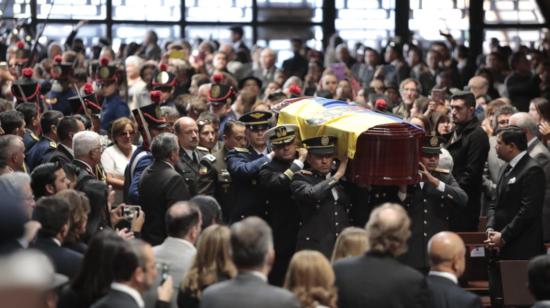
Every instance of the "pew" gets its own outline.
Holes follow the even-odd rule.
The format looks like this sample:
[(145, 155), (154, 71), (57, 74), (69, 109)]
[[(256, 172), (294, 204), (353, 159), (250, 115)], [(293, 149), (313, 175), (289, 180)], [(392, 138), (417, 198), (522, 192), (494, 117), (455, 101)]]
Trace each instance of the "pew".
[(527, 275), (528, 260), (503, 260), (498, 262), (501, 274), (503, 297), (503, 302), (505, 307), (516, 306), (530, 306), (534, 304), (534, 299), (528, 290), (527, 283), (528, 280)]
[(488, 250), (486, 250), (484, 242), (487, 237), (485, 232), (458, 232), (457, 234), (461, 237), (465, 244), (466, 248), (466, 255), (465, 260), (466, 266), (464, 274), (460, 279), (460, 283), (463, 288), (467, 290), (478, 294), (479, 295), (484, 295), (488, 294), (489, 285), (488, 282)]

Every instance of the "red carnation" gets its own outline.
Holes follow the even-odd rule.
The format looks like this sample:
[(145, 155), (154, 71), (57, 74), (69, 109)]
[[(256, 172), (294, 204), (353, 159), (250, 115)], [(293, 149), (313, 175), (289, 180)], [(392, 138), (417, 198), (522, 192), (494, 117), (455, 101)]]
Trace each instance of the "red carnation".
[(220, 83), (221, 83), (224, 78), (224, 77), (223, 73), (216, 73), (212, 75), (212, 79), (213, 83), (219, 84)]
[(102, 57), (100, 60), (100, 65), (103, 66), (107, 66), (109, 63), (109, 59), (105, 57)]
[(84, 93), (87, 95), (89, 95), (93, 93), (94, 91), (93, 87), (91, 83), (86, 83), (83, 88)]
[(31, 78), (33, 75), (33, 69), (29, 67), (27, 67), (22, 69), (22, 75), (27, 78)]
[(168, 66), (164, 63), (161, 63), (159, 67), (160, 71), (167, 71)]
[(385, 111), (388, 107), (388, 106), (387, 102), (383, 99), (380, 98), (375, 101), (375, 108), (381, 111)]
[(157, 90), (154, 90), (150, 92), (150, 94), (151, 100), (155, 103), (160, 103), (161, 97), (161, 92)]
[(57, 63), (62, 63), (63, 58), (62, 57), (61, 55), (57, 55), (54, 57), (54, 61)]
[(294, 84), (288, 88), (288, 92), (293, 95), (297, 95), (297, 96), (301, 95), (302, 91), (302, 90), (298, 85)]
[(20, 41), (17, 41), (16, 45), (18, 49), (24, 49), (25, 47), (25, 42), (22, 40), (18, 40)]

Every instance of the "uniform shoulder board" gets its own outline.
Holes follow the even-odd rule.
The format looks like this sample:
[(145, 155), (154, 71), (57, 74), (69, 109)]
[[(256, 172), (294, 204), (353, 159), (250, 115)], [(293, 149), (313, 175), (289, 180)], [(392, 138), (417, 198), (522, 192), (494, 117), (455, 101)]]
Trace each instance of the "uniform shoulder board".
[(215, 156), (211, 154), (208, 154), (204, 156), (201, 159), (201, 161), (205, 161), (209, 163), (214, 163), (216, 161), (216, 157)]
[(53, 149), (57, 149), (57, 145), (54, 141), (50, 141), (52, 142), (49, 142), (49, 147)]
[(250, 151), (246, 148), (235, 147), (234, 150), (241, 153), (249, 153)]
[(198, 151), (205, 152), (209, 153), (210, 151), (206, 148), (201, 146), (197, 146), (196, 148)]
[(448, 169), (440, 168), (436, 168), (434, 171), (447, 174), (450, 174), (450, 170)]
[(307, 170), (301, 169), (303, 170), (301, 170), (298, 172), (304, 175), (313, 175), (313, 173)]
[(38, 141), (41, 139), (35, 135), (34, 132), (30, 132), (30, 136), (33, 140)]

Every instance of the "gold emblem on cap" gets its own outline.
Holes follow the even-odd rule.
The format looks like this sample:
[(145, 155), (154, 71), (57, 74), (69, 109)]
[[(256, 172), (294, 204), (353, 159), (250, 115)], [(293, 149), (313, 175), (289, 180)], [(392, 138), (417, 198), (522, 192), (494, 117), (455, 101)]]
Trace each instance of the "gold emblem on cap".
[(437, 137), (438, 136), (433, 136), (433, 138), (432, 136), (430, 140), (430, 144), (433, 148), (434, 147), (438, 146), (438, 141), (439, 141)]
[(255, 119), (257, 120), (263, 117), (265, 115), (262, 113), (251, 113), (250, 116)]
[(321, 145), (324, 146), (328, 145), (329, 143), (329, 137), (327, 136), (323, 136), (321, 139)]
[(158, 73), (156, 77), (156, 80), (158, 83), (165, 84), (169, 82), (170, 77), (168, 73), (164, 71), (162, 71)]
[(211, 90), (211, 97), (215, 98), (219, 97), (220, 93), (220, 89), (219, 85), (212, 85)]
[(108, 67), (104, 66), (99, 69), (99, 76), (103, 79), (108, 78), (110, 74), (110, 71)]
[(286, 127), (282, 126), (277, 129), (276, 134), (277, 138), (284, 137), (287, 135), (287, 131)]

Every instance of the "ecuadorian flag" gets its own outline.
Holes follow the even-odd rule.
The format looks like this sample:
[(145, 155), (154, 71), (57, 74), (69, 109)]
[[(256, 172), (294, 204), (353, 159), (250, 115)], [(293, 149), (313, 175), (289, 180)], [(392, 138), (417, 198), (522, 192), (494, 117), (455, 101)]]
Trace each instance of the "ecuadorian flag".
[(407, 123), (398, 117), (372, 111), (357, 104), (317, 97), (306, 97), (293, 100), (290, 104), (279, 111), (278, 124), (294, 124), (300, 127), (301, 140), (322, 135), (330, 135), (338, 137), (338, 156), (346, 155), (351, 159), (355, 157), (357, 140), (361, 134), (369, 129), (378, 125), (394, 123)]

